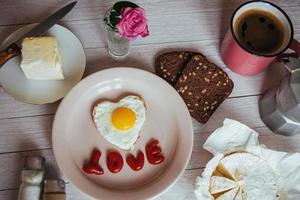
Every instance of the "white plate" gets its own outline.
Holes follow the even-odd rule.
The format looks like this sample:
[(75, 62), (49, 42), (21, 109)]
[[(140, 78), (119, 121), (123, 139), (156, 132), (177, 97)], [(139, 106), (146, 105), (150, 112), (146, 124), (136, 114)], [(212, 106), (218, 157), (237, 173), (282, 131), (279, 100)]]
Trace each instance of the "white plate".
[[(152, 73), (137, 69), (131, 68), (114, 68), (101, 71), (89, 76), (76, 85), (63, 100), (58, 109), (54, 121), (52, 135), (52, 142), (55, 157), (60, 168), (68, 179), (82, 191), (92, 197), (99, 199), (128, 199), (132, 200), (137, 199), (148, 199), (156, 196), (164, 191), (176, 182), (188, 164), (191, 155), (193, 143), (193, 130), (191, 117), (184, 102), (178, 93), (166, 82)], [(123, 151), (104, 140), (98, 132), (93, 123), (91, 116), (91, 111), (94, 103), (105, 99), (106, 100), (116, 101), (128, 94), (135, 94), (141, 96), (144, 100), (147, 110), (146, 117), (146, 121), (141, 131), (140, 136), (133, 151)], [(164, 162), (158, 165), (150, 165), (145, 157), (145, 166), (141, 171), (135, 172), (130, 169), (125, 160), (127, 153), (135, 153), (141, 149), (145, 154), (145, 146), (152, 138), (158, 139), (163, 153), (166, 158)], [(85, 174), (82, 170), (82, 166), (89, 159), (91, 152), (94, 148), (98, 148), (102, 153), (100, 163), (105, 172), (104, 175), (98, 176)], [(120, 152), (123, 157), (124, 163), (124, 167), (119, 173), (115, 174), (110, 173), (107, 168), (106, 159), (107, 151), (114, 149)]]
[[(57, 37), (60, 52), (62, 56), (63, 68), (65, 79), (56, 81), (48, 81), (30, 80), (26, 78), (20, 67), (21, 56), (10, 59), (0, 70), (0, 82), (5, 91), (18, 100), (24, 102), (34, 104), (42, 104), (54, 102), (64, 97), (75, 84), (81, 80), (85, 69), (86, 60), (83, 48), (77, 37), (69, 30), (59, 25), (55, 25), (50, 29), (44, 35), (54, 36)], [(22, 35), (37, 24), (31, 24), (23, 27), (14, 32), (2, 43), (2, 47), (4, 47), (15, 41), (15, 39)]]

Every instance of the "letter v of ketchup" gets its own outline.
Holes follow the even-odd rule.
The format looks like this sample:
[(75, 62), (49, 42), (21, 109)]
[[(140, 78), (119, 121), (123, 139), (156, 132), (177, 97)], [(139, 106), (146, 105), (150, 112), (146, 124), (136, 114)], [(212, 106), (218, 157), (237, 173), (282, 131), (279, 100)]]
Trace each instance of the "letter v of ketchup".
[(136, 158), (131, 154), (128, 155), (126, 159), (127, 163), (130, 167), (132, 170), (137, 171), (141, 170), (143, 168), (144, 164), (144, 153), (141, 151), (139, 151)]
[(123, 165), (123, 159), (121, 155), (117, 152), (115, 151), (111, 151), (113, 152), (109, 152), (107, 156), (107, 166), (110, 172), (115, 173), (119, 172), (122, 169)]

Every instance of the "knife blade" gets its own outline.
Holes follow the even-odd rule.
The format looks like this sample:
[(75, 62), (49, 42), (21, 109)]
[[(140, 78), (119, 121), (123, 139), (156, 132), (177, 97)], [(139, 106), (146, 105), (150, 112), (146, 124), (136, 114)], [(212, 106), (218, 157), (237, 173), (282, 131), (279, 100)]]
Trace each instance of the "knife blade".
[(41, 35), (49, 29), (73, 9), (77, 2), (76, 0), (60, 9), (37, 25), (32, 29), (27, 32), (19, 38), (13, 43), (11, 44), (6, 48), (2, 51), (0, 53), (0, 68), (11, 58), (21, 54), (21, 43), (23, 38), (26, 37), (36, 37)]

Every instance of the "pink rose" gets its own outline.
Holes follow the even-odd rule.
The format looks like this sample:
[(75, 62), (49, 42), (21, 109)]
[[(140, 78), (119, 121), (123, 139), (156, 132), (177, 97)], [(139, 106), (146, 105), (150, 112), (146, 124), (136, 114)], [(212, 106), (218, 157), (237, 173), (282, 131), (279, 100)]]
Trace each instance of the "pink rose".
[(140, 36), (145, 37), (149, 35), (148, 27), (147, 24), (147, 20), (145, 17), (144, 9), (139, 7), (135, 8), (130, 7), (126, 7), (121, 10), (121, 19), (119, 23), (117, 25), (117, 29), (120, 34), (124, 37), (130, 40), (134, 40), (137, 36), (142, 35)]

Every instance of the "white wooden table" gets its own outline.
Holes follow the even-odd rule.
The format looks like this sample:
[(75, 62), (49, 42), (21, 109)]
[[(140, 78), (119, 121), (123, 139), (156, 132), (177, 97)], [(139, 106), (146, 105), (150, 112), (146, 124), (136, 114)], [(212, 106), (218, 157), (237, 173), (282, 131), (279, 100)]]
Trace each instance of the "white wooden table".
[[(60, 23), (76, 34), (83, 44), (87, 58), (87, 67), (85, 75), (87, 75), (105, 68), (120, 66), (131, 66), (153, 71), (153, 57), (162, 50), (171, 49), (190, 49), (200, 51), (211, 60), (226, 70), (234, 81), (235, 85), (233, 93), (220, 107), (206, 125), (200, 130), (198, 122), (194, 121), (194, 144), (193, 153), (189, 164), (184, 174), (176, 184), (158, 199), (195, 199), (193, 191), (193, 184), (196, 176), (200, 175), (211, 155), (201, 147), (212, 131), (221, 125), (225, 117), (235, 119), (250, 126), (260, 133), (260, 141), (273, 149), (293, 152), (300, 151), (300, 134), (292, 137), (285, 137), (272, 134), (260, 119), (258, 111), (258, 100), (265, 89), (278, 83), (283, 73), (282, 67), (275, 64), (265, 72), (254, 77), (241, 77), (229, 71), (222, 62), (219, 55), (219, 44), (229, 26), (229, 22), (232, 11), (243, 1), (222, 0), (143, 0), (134, 2), (145, 8), (149, 20), (150, 36), (145, 39), (139, 39), (133, 43), (130, 56), (125, 61), (117, 61), (110, 58), (107, 53), (104, 27), (102, 22), (104, 13), (114, 2), (107, 0), (79, 0), (77, 6)], [(20, 183), (20, 174), (24, 156), (29, 155), (41, 155), (47, 158), (47, 178), (57, 178), (61, 176), (53, 155), (51, 143), (51, 128), (54, 114), (59, 103), (44, 105), (30, 105), (18, 102), (4, 92), (0, 86), (0, 200), (11, 200), (17, 198), (17, 189)], [(4, 40), (11, 32), (29, 23), (39, 22), (47, 16), (70, 1), (58, 0), (8, 0), (10, 1), (0, 0), (0, 40)], [(300, 39), (300, 0), (279, 0), (274, 2), (281, 6), (290, 16), (295, 28), (295, 38)], [(68, 199), (86, 199), (73, 185), (66, 180)]]

